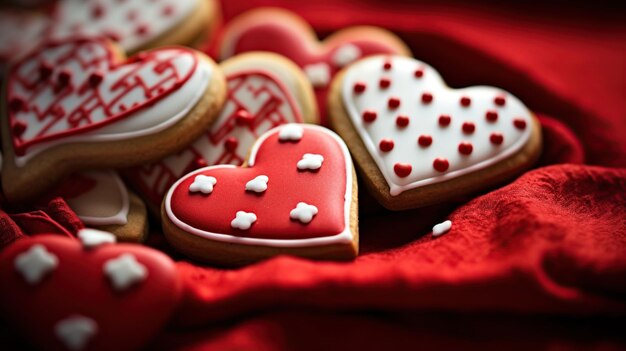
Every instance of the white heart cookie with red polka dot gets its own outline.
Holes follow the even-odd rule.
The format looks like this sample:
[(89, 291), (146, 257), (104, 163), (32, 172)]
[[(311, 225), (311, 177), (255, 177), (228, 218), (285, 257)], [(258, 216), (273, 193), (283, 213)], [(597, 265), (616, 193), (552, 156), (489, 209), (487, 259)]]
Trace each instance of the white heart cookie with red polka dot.
[(360, 167), (366, 174), (370, 188), (382, 204), (392, 209), (417, 207), (439, 202), (486, 188), (515, 174), (531, 164), (540, 153), (540, 135), (536, 119), (524, 104), (514, 96), (498, 88), (482, 86), (459, 89), (448, 88), (437, 71), (427, 64), (414, 59), (402, 57), (377, 56), (359, 61), (348, 68), (333, 85), (331, 109), (333, 125), (346, 141)]
[(14, 64), (9, 73), (4, 97), (7, 107), (3, 114), (3, 147), (6, 151), (3, 172), (3, 186), (8, 199), (17, 201), (35, 196), (69, 173), (86, 168), (118, 167), (143, 162), (172, 153), (197, 138), (201, 132), (197, 126), (208, 126), (216, 116), (225, 96), (224, 78), (211, 60), (195, 50), (181, 47), (162, 48), (140, 53), (126, 60), (114, 44), (105, 38), (76, 37), (65, 40), (48, 42)]
[(91, 229), (84, 229), (78, 232), (79, 240), (57, 235), (42, 235), (17, 241), (0, 253), (0, 307), (3, 316), (10, 325), (18, 329), (23, 337), (39, 349), (62, 350), (133, 350), (141, 348), (157, 334), (169, 319), (180, 301), (182, 291), (174, 262), (161, 252), (140, 245), (124, 244), (114, 244), (115, 238), (112, 234)]
[[(190, 44), (192, 40), (168, 40), (169, 36), (190, 23), (203, 22), (189, 31), (194, 33), (187, 39), (197, 39), (199, 29), (208, 32), (209, 24), (215, 21), (209, 16), (214, 16), (214, 10), (208, 8), (214, 6), (213, 1), (199, 0), (60, 0), (53, 15), (54, 19), (50, 34), (54, 38), (62, 38), (75, 35), (105, 36), (119, 43), (125, 51), (132, 52), (154, 46), (150, 44), (158, 41), (161, 45), (174, 44)], [(200, 16), (202, 20), (195, 21), (194, 16)]]

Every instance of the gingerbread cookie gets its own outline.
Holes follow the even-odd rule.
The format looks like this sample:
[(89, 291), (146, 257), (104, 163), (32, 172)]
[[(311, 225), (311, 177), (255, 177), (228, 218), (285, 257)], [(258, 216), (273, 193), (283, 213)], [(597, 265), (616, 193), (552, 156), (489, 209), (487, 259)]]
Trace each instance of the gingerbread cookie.
[(87, 227), (95, 228), (113, 233), (119, 241), (132, 242), (142, 242), (147, 238), (148, 229), (147, 210), (143, 202), (136, 194), (129, 192), (119, 176), (113, 171), (86, 171), (72, 175), (55, 189), (55, 196), (61, 196)]
[(358, 254), (357, 185), (348, 149), (337, 135), (322, 127), (300, 124), (288, 124), (273, 129), (262, 135), (252, 148), (245, 166), (220, 165), (203, 168), (185, 175), (169, 189), (162, 206), (162, 219), (164, 232), (169, 242), (179, 251), (195, 259), (225, 265), (240, 265), (282, 254), (289, 254), (308, 258), (344, 260), (352, 259)]
[(219, 18), (219, 10), (217, 2), (213, 0), (123, 0), (60, 0), (54, 12), (51, 33), (52, 38), (63, 38), (76, 35), (105, 36), (118, 43), (127, 52), (132, 53), (142, 50), (168, 45), (184, 45), (191, 46), (199, 43), (212, 35)]
[(314, 123), (318, 121), (317, 109), (310, 84), (299, 68), (287, 59), (273, 53), (250, 53), (237, 56), (221, 63), (220, 67), (226, 76), (228, 87), (228, 94), (225, 105), (216, 121), (203, 135), (187, 148), (180, 152), (169, 156), (157, 162), (134, 168), (125, 172), (126, 180), (145, 198), (153, 212), (158, 214), (165, 193), (175, 181), (185, 174), (202, 167), (218, 164), (230, 164), (239, 166), (244, 162), (247, 152), (259, 136), (273, 127), (288, 123)]
[(179, 303), (182, 294), (175, 263), (161, 252), (140, 245), (126, 244), (115, 244), (115, 238), (112, 234), (91, 229), (82, 229), (78, 234), (79, 240), (58, 235), (42, 235), (18, 240), (0, 253), (0, 309), (12, 328), (16, 328), (26, 341), (43, 350), (136, 350), (145, 346), (165, 325)]
[(332, 126), (346, 141), (363, 175), (368, 188), (382, 205), (395, 210), (426, 206), (490, 188), (519, 174), (538, 158), (541, 148), (540, 126), (536, 118), (520, 100), (501, 89), (483, 86), (460, 89), (449, 89), (437, 72), (431, 66), (414, 59), (396, 56), (376, 56), (359, 61), (340, 74), (333, 83), (329, 99), (329, 108)]
[(252, 10), (237, 17), (227, 25), (219, 45), (219, 58), (225, 59), (244, 52), (253, 51), (268, 51), (277, 53), (290, 59), (302, 68), (313, 84), (323, 125), (327, 125), (326, 110), (326, 101), (330, 83), (335, 74), (343, 67), (360, 58), (376, 54), (385, 54), (410, 55), (410, 50), (397, 36), (381, 28), (365, 26), (351, 27), (337, 32), (320, 42), (310, 25), (293, 13), (285, 10), (272, 8), (262, 8)]
[(4, 155), (2, 174), (4, 192), (8, 201), (24, 201), (40, 194), (65, 176), (81, 169), (125, 167), (158, 159), (182, 149), (199, 137), (218, 115), (226, 95), (225, 79), (217, 66), (207, 56), (188, 48), (176, 47), (157, 49), (141, 53), (126, 60), (112, 42), (102, 38), (74, 38), (63, 41), (50, 42), (17, 62), (10, 70), (3, 95), (2, 132)]

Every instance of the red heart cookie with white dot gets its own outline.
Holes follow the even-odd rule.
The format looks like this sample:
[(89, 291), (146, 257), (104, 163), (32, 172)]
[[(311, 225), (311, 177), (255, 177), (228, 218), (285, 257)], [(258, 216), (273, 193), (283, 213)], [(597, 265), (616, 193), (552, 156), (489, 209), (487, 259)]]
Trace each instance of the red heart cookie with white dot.
[(155, 162), (124, 171), (125, 177), (131, 184), (148, 202), (154, 213), (158, 214), (161, 203), (166, 192), (175, 181), (185, 174), (201, 167), (218, 164), (231, 164), (239, 166), (243, 163), (250, 148), (260, 135), (277, 126), (289, 123), (317, 123), (317, 107), (311, 86), (299, 68), (287, 59), (273, 53), (249, 53), (236, 56), (221, 63), (220, 67), (226, 76), (228, 88), (226, 101), (218, 118), (202, 136), (184, 150)]
[(164, 231), (170, 243), (180, 251), (196, 259), (231, 265), (247, 263), (281, 254), (287, 254), (320, 259), (353, 259), (358, 251), (356, 184), (349, 154), (343, 141), (335, 134), (324, 128), (310, 125), (288, 124), (268, 131), (253, 146), (247, 164), (243, 167), (224, 165), (206, 167), (185, 175), (170, 188), (163, 203), (162, 216)]
[(168, 257), (161, 253), (143, 246), (127, 244), (114, 244), (115, 238), (112, 234), (83, 228), (79, 233), (80, 241), (61, 236), (43, 235), (17, 241), (0, 253), (0, 305), (10, 325), (16, 327), (25, 339), (41, 349), (53, 350), (135, 350), (146, 344), (165, 324), (176, 307), (181, 295), (181, 287), (177, 279), (176, 265)]
[(71, 172), (86, 168), (118, 167), (143, 162), (169, 154), (185, 146), (200, 135), (199, 127), (209, 125), (216, 116), (225, 96), (224, 78), (211, 60), (199, 52), (186, 48), (166, 48), (143, 52), (125, 61), (114, 44), (103, 38), (71, 38), (63, 41), (49, 42), (15, 63), (9, 73), (5, 95), (6, 109), (3, 113), (3, 144), (4, 150), (3, 185), (5, 194), (11, 202), (33, 197)]
[(457, 89), (447, 87), (437, 71), (430, 66), (415, 59), (393, 56), (378, 56), (362, 60), (350, 66), (333, 84), (330, 100), (331, 123), (347, 143), (365, 177), (369, 189), (384, 206), (391, 209), (403, 209), (430, 205), (486, 189), (517, 175), (536, 160), (541, 150), (541, 139), (539, 125), (535, 117), (521, 101), (501, 89), (483, 86)]
[(305, 72), (314, 86), (321, 118), (321, 125), (327, 125), (326, 100), (332, 78), (345, 66), (363, 57), (379, 54), (410, 55), (410, 51), (402, 41), (392, 33), (380, 28), (363, 26), (347, 28), (337, 32), (320, 42), (309, 24), (294, 13), (278, 9), (256, 9), (243, 14), (232, 20), (225, 29), (219, 48), (219, 58), (225, 59), (241, 53), (253, 51), (269, 51), (285, 56), (301, 67)]

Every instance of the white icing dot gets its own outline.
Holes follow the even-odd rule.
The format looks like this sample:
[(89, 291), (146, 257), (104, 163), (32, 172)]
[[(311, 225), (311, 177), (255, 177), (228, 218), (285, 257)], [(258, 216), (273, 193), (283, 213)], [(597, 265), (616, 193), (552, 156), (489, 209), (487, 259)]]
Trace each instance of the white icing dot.
[(318, 209), (316, 206), (310, 205), (304, 202), (299, 202), (295, 208), (291, 210), (290, 214), (290, 218), (301, 222), (306, 224), (311, 222), (314, 216), (318, 213)]
[(244, 230), (248, 230), (257, 219), (257, 216), (253, 213), (242, 211), (238, 211), (235, 218), (231, 222), (231, 227), (237, 229)]
[(265, 175), (260, 175), (247, 182), (245, 188), (248, 191), (252, 191), (254, 192), (261, 193), (267, 190), (267, 184), (269, 180), (269, 177)]
[(64, 319), (56, 323), (54, 330), (56, 335), (68, 349), (77, 351), (85, 348), (90, 340), (98, 331), (98, 325), (93, 319), (79, 315), (75, 315)]
[(55, 270), (58, 265), (58, 257), (46, 250), (45, 246), (41, 244), (32, 245), (29, 250), (16, 256), (14, 263), (16, 269), (22, 276), (26, 282), (32, 285), (37, 284), (49, 273)]
[(356, 46), (352, 44), (346, 44), (337, 49), (332, 58), (335, 65), (342, 67), (358, 59), (362, 54), (361, 50)]
[(87, 249), (94, 248), (103, 244), (112, 243), (116, 243), (116, 237), (112, 234), (108, 232), (98, 230), (89, 228), (85, 228), (78, 231), (78, 236), (81, 241), (82, 245)]
[(437, 237), (447, 232), (451, 229), (452, 223), (450, 220), (445, 221), (434, 226), (433, 225), (432, 231), (432, 235), (433, 237)]
[(304, 71), (309, 79), (315, 88), (316, 87), (321, 88), (327, 86), (330, 81), (330, 69), (327, 63), (317, 63), (315, 64), (310, 64), (304, 67)]
[(205, 194), (209, 194), (212, 193), (214, 185), (218, 182), (215, 177), (202, 175), (199, 175), (194, 178), (194, 182), (189, 186), (189, 192), (201, 192)]
[(302, 138), (303, 134), (303, 129), (301, 125), (294, 123), (284, 125), (280, 130), (279, 135), (279, 140), (284, 141), (298, 141)]
[(148, 270), (143, 264), (139, 263), (133, 254), (126, 253), (121, 255), (117, 258), (106, 261), (104, 265), (104, 272), (108, 277), (116, 290), (125, 290), (131, 286), (145, 280), (148, 275)]
[(323, 155), (306, 153), (303, 156), (301, 160), (297, 162), (297, 168), (300, 170), (315, 170), (320, 169), (324, 160)]

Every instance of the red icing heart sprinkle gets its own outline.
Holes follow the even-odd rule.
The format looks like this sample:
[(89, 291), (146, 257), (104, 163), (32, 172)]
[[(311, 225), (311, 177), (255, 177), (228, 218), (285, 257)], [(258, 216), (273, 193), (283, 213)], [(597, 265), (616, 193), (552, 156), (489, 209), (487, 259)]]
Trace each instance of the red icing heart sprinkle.
[(58, 76), (58, 82), (59, 86), (66, 86), (70, 83), (72, 76), (71, 70), (65, 69), (61, 71)]
[(358, 82), (354, 84), (353, 91), (356, 93), (363, 93), (366, 89), (366, 84), (363, 82)]
[(497, 111), (489, 110), (491, 111), (487, 111), (485, 116), (487, 121), (492, 122), (493, 122), (497, 121), (498, 117), (498, 115)]
[(100, 4), (95, 4), (92, 8), (91, 14), (92, 18), (96, 18), (94, 19), (100, 18), (103, 16), (105, 11), (104, 10), (103, 6)]
[(423, 77), (424, 72), (423, 69), (420, 68), (415, 70), (414, 75), (416, 78), (420, 78)]
[(389, 60), (384, 63), (383, 68), (385, 70), (390, 70), (392, 67), (391, 60), (390, 62)]
[(9, 108), (13, 113), (23, 110), (26, 105), (26, 103), (24, 99), (20, 97), (16, 96), (10, 99), (9, 104)]
[(431, 145), (432, 143), (432, 137), (429, 135), (420, 135), (418, 138), (418, 144), (423, 147), (427, 147)]
[(440, 172), (445, 172), (449, 167), (449, 163), (447, 159), (443, 158), (437, 158), (433, 161), (433, 165), (434, 169)]
[(379, 82), (379, 84), (380, 88), (384, 89), (389, 87), (391, 83), (391, 80), (388, 78), (381, 78)]
[(468, 97), (466, 96), (462, 96), (460, 100), (460, 104), (464, 107), (469, 107), (471, 103), (471, 99)]
[(475, 129), (475, 126), (473, 122), (464, 122), (462, 126), (463, 133), (467, 134), (471, 134), (474, 133)]
[(424, 92), (421, 97), (421, 101), (425, 104), (431, 103), (433, 99), (433, 95), (430, 93)]
[(363, 120), (370, 123), (374, 121), (377, 117), (377, 113), (375, 111), (369, 110), (365, 110), (362, 115)]
[(412, 166), (410, 164), (402, 163), (396, 163), (394, 166), (394, 171), (397, 176), (403, 178), (409, 176), (412, 170)]
[(495, 145), (499, 145), (503, 143), (503, 135), (500, 133), (495, 132), (490, 135), (490, 142)]
[(103, 76), (102, 72), (98, 71), (91, 73), (88, 79), (89, 85), (93, 87), (95, 87), (99, 85), (103, 80), (104, 77)]
[(52, 66), (47, 62), (43, 61), (44, 62), (41, 62), (38, 69), (39, 71), (39, 77), (41, 80), (45, 80), (49, 78), (52, 74), (53, 70)]
[(398, 108), (400, 105), (400, 99), (396, 97), (392, 97), (388, 99), (388, 107), (392, 109)]
[(515, 118), (513, 122), (515, 127), (521, 130), (524, 130), (526, 127), (526, 121), (520, 118)]
[(253, 118), (248, 111), (241, 109), (237, 111), (235, 119), (237, 125), (242, 126), (249, 125), (253, 122)]
[(451, 122), (451, 117), (448, 115), (441, 115), (439, 118), (438, 122), (440, 126), (445, 127), (447, 127)]
[(506, 102), (506, 100), (504, 96), (498, 96), (494, 98), (494, 103), (498, 106), (504, 106)]
[(16, 121), (13, 125), (12, 127), (13, 133), (15, 136), (19, 137), (25, 132), (27, 128), (27, 124), (25, 122), (21, 121)]
[(238, 141), (235, 137), (230, 137), (226, 139), (224, 143), (225, 149), (230, 152), (234, 152), (235, 151), (237, 147), (239, 142)]
[(458, 151), (463, 155), (469, 155), (471, 154), (473, 150), (473, 146), (471, 143), (467, 142), (461, 142), (458, 146)]
[(149, 27), (147, 25), (143, 24), (137, 27), (135, 32), (139, 35), (144, 35), (148, 33), (149, 29)]
[(409, 120), (408, 116), (403, 115), (399, 115), (396, 119), (396, 124), (397, 126), (402, 128), (408, 126), (410, 120)]
[(379, 144), (379, 146), (380, 150), (384, 152), (388, 152), (392, 150), (394, 148), (394, 144), (393, 140), (389, 139), (382, 139)]

